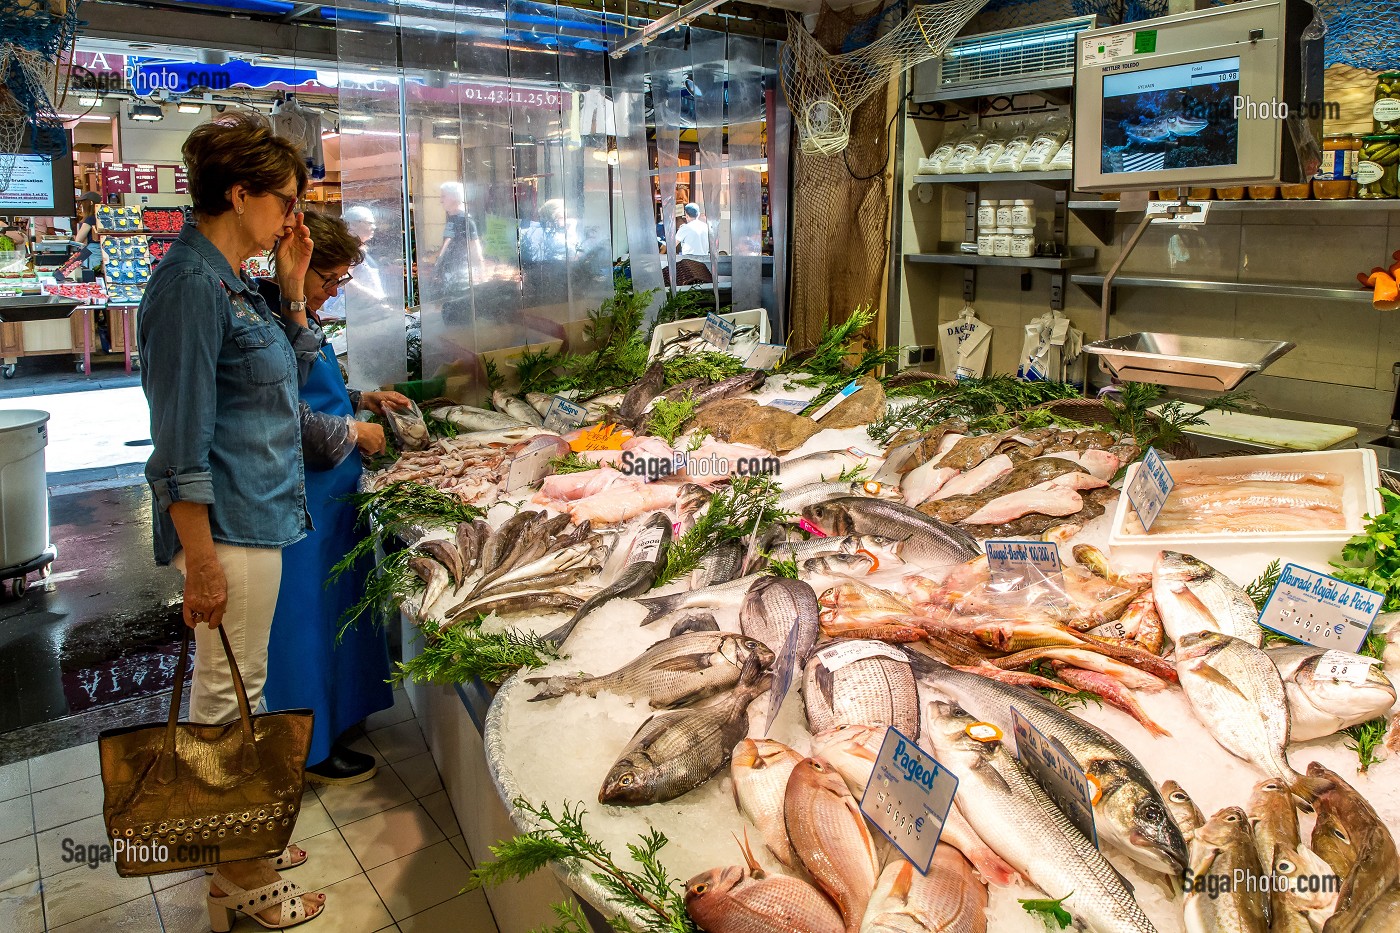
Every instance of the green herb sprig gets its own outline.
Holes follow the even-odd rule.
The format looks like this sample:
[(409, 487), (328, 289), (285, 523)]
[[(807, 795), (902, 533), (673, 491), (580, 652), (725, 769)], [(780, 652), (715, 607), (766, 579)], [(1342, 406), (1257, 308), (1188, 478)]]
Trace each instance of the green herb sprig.
[(391, 537), (406, 532), (411, 526), (424, 530), (439, 527), (455, 528), (459, 522), (476, 520), (485, 514), (482, 509), (464, 503), (456, 496), (427, 485), (411, 481), (396, 481), (375, 492), (353, 494), (347, 498), (370, 529), (330, 571), (328, 582), (333, 581), (364, 557), (374, 553), (376, 547), (386, 544)]
[(666, 563), (652, 587), (660, 587), (696, 570), (704, 556), (726, 541), (743, 539), (756, 526), (761, 528), (787, 517), (776, 505), (781, 491), (770, 476), (748, 476), (734, 479), (729, 487), (715, 491), (692, 528), (673, 542), (667, 553)]
[(673, 444), (685, 425), (696, 414), (697, 404), (691, 392), (686, 392), (682, 398), (674, 400), (661, 398), (656, 401), (648, 416), (645, 427), (645, 432), (663, 439), (669, 444)]
[(1024, 910), (1039, 917), (1048, 929), (1067, 929), (1073, 922), (1073, 917), (1062, 905), (1074, 892), (1070, 892), (1063, 897), (1056, 899), (1017, 899)]
[(1274, 559), (1265, 569), (1262, 573), (1244, 588), (1245, 592), (1255, 604), (1257, 611), (1262, 612), (1265, 604), (1281, 575), (1281, 569), (1280, 560)]
[(1376, 752), (1383, 744), (1388, 727), (1387, 720), (1384, 716), (1341, 730), (1346, 737), (1345, 746), (1357, 753), (1359, 763), (1358, 770), (1364, 774), (1378, 759)]
[(729, 354), (713, 350), (704, 350), (694, 353), (689, 353), (668, 359), (663, 363), (664, 381), (667, 387), (695, 378), (702, 378), (712, 382), (717, 382), (738, 374), (744, 367), (742, 362), (736, 357)]
[(762, 572), (766, 575), (795, 579), (799, 579), (799, 569), (795, 559), (777, 559), (765, 554), (766, 566)]
[(398, 663), (391, 677), (395, 685), (406, 681), (446, 685), (462, 683), (478, 678), (487, 683), (499, 684), (521, 668), (536, 669), (559, 657), (557, 647), (551, 642), (529, 632), (512, 629), (501, 632), (481, 632), (483, 616), (478, 615), (439, 630), (437, 622), (428, 619), (419, 626), (424, 642), (423, 652), (409, 661)]
[(1205, 414), (1212, 411), (1239, 412), (1252, 397), (1248, 392), (1226, 392), (1203, 402), (1188, 403), (1177, 400), (1167, 402), (1154, 410), (1165, 394), (1164, 386), (1150, 383), (1125, 383), (1120, 388), (1118, 399), (1105, 395), (1103, 403), (1118, 431), (1131, 437), (1134, 444), (1144, 451), (1149, 447), (1168, 448), (1183, 441), (1186, 428), (1206, 424)]
[(923, 430), (940, 422), (952, 419), (965, 422), (974, 434), (1008, 430), (1015, 425), (1028, 428), (1063, 423), (1081, 427), (1080, 423), (1036, 412), (1029, 416), (1022, 414), (1045, 402), (1079, 397), (1080, 389), (1067, 383), (1022, 381), (1010, 375), (996, 374), (985, 378), (969, 379), (953, 384), (930, 380), (890, 388), (886, 392), (891, 399), (913, 399), (913, 403), (889, 407), (886, 414), (868, 427), (867, 433), (875, 442), (885, 445), (898, 433), (905, 430)]
[(1383, 511), (1376, 515), (1366, 514), (1363, 533), (1353, 538), (1342, 547), (1342, 562), (1333, 562), (1337, 578), (1375, 590), (1385, 597), (1383, 611), (1400, 610), (1400, 552), (1397, 548), (1397, 538), (1400, 534), (1400, 496), (1383, 487), (1379, 490), (1383, 504)]
[[(583, 823), (584, 810), (582, 804), (563, 803), (561, 814), (555, 815), (545, 803), (537, 807), (521, 797), (513, 805), (539, 827), (489, 848), (496, 860), (484, 863), (472, 872), (465, 891), (525, 878), (556, 860), (590, 871), (591, 876), (623, 912), (638, 918), (638, 926), (621, 917), (610, 921), (615, 930), (637, 933), (700, 933), (685, 911), (683, 882), (671, 877), (659, 860), (659, 853), (668, 843), (666, 836), (654, 830), (626, 848), (637, 870), (621, 866), (606, 847), (586, 830)], [(556, 908), (556, 916), (565, 916)]]

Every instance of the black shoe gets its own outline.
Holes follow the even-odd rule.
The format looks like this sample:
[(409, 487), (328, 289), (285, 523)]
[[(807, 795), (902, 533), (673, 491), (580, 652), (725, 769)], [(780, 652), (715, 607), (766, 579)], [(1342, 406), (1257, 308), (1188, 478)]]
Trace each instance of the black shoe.
[(345, 746), (334, 744), (330, 755), (323, 761), (314, 766), (306, 767), (306, 780), (312, 783), (328, 785), (349, 785), (371, 780), (377, 773), (377, 764), (373, 756), (355, 751)]

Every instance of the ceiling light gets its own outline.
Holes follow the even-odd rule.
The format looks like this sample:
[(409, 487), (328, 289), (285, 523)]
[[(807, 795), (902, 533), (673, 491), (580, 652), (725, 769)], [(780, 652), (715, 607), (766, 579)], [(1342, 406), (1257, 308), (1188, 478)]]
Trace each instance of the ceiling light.
[(195, 102), (182, 102), (177, 106), (178, 113), (189, 114), (198, 114), (202, 112), (203, 108), (202, 104)]
[(79, 106), (90, 108), (103, 106), (103, 98), (96, 96), (80, 96), (78, 99)]
[(128, 111), (128, 119), (135, 121), (146, 121), (151, 122), (163, 120), (163, 109), (160, 105), (132, 103)]
[(434, 125), (433, 130), (433, 135), (434, 139), (456, 141), (461, 139), (460, 127), (454, 125)]

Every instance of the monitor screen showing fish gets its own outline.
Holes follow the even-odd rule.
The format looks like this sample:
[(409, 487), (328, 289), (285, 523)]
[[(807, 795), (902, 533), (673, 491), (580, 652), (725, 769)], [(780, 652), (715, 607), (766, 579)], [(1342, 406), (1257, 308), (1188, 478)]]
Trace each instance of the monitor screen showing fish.
[(1232, 166), (1238, 163), (1239, 122), (1234, 103), (1239, 96), (1240, 60), (1239, 56), (1103, 76), (1102, 170), (1105, 174), (1179, 168)]
[(1306, 0), (1244, 0), (1238, 3), (1081, 32), (1077, 37), (1073, 187), (1081, 192), (1294, 183), (1310, 178), (1320, 162), (1322, 117), (1324, 113), (1321, 46), (1313, 20), (1316, 9)]

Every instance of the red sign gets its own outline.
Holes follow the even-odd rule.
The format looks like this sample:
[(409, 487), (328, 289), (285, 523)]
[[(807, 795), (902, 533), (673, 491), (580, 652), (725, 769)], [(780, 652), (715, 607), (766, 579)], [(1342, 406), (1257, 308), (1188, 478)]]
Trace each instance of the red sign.
[(102, 189), (104, 194), (127, 194), (133, 192), (133, 167), (120, 163), (103, 164), (102, 171)]
[(156, 165), (135, 165), (132, 172), (134, 185), (134, 193), (141, 194), (154, 194), (159, 193), (158, 173)]
[(184, 194), (188, 193), (188, 176), (186, 167), (182, 164), (175, 165), (174, 173), (175, 181), (174, 193), (179, 194)]

